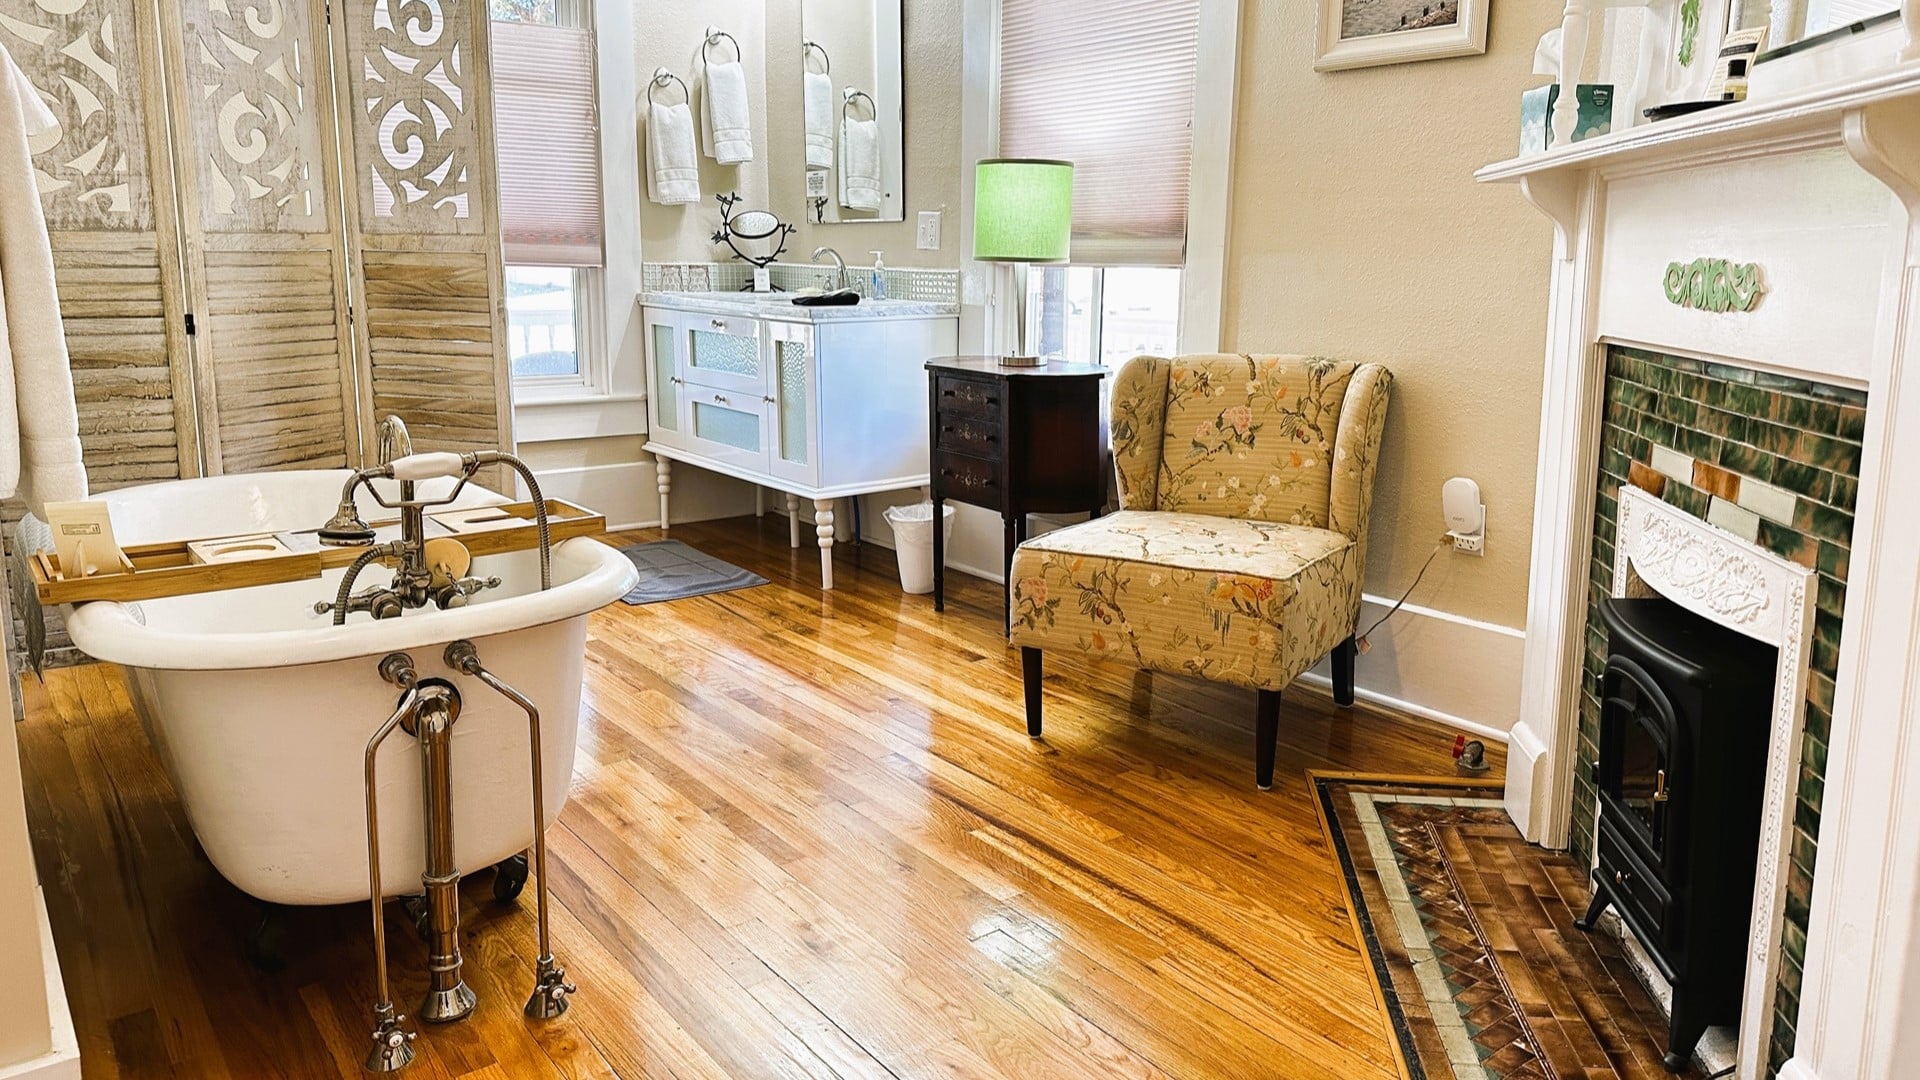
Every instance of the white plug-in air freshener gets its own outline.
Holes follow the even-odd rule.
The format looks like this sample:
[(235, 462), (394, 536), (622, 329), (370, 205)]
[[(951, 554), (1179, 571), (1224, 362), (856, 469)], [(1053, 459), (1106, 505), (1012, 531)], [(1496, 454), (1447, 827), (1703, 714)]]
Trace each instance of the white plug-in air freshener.
[(1449, 535), (1452, 539), (1455, 550), (1473, 554), (1484, 554), (1485, 530), (1485, 510), (1477, 483), (1467, 477), (1453, 477), (1442, 486), (1443, 511)]

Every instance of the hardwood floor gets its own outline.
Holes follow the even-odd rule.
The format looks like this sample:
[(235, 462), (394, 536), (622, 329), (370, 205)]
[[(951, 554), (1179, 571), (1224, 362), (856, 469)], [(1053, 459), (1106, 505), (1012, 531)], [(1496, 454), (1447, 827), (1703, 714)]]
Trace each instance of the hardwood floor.
[[(518, 910), (491, 902), (483, 872), (463, 889), (467, 974), (482, 1003), (470, 1022), (421, 1030), (413, 1076), (445, 1078), (640, 1077), (1393, 1077), (1396, 1069), (1303, 774), (1310, 767), (1446, 774), (1453, 733), (1436, 725), (1334, 706), (1312, 690), (1287, 693), (1274, 791), (1253, 790), (1253, 693), (1048, 656), (1045, 740), (1025, 737), (1018, 653), (1004, 645), (999, 587), (953, 574), (945, 613), (899, 591), (890, 550), (837, 546), (836, 592), (819, 592), (817, 548), (788, 551), (783, 518), (676, 527), (672, 536), (773, 579), (768, 587), (645, 607), (612, 606), (591, 621), (584, 720), (569, 806), (549, 834), (556, 952), (581, 988), (565, 1018), (538, 1024), (521, 1018), (535, 955), (531, 887)], [(237, 947), (257, 909), (197, 856), (182, 812), (111, 667), (93, 665), (29, 681), (21, 740), (34, 845), (89, 1077), (360, 1077), (373, 981), (362, 905), (291, 912), (283, 972), (261, 975)], [(425, 987), (422, 946), (389, 904), (397, 998), (406, 1012)]]

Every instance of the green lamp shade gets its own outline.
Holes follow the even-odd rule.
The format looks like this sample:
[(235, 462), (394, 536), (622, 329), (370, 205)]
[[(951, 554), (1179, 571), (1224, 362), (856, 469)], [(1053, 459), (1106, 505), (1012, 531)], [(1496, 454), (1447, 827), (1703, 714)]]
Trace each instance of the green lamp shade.
[(1069, 259), (1072, 215), (1072, 166), (1071, 162), (1030, 159), (988, 159), (977, 162), (975, 179), (974, 228), (974, 259), (984, 262), (1061, 262)]

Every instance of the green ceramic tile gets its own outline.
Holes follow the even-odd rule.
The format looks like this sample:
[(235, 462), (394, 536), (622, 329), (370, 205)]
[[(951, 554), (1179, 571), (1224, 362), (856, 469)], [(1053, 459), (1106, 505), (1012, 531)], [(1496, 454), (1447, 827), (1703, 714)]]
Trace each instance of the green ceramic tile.
[(1748, 443), (1773, 454), (1785, 457), (1796, 457), (1796, 450), (1803, 433), (1795, 429), (1754, 418), (1748, 421), (1746, 433)]
[(1751, 386), (1736, 384), (1729, 385), (1725, 396), (1728, 409), (1751, 417), (1766, 415), (1770, 397), (1769, 393)]
[(1661, 398), (1654, 411), (1656, 415), (1684, 427), (1693, 425), (1699, 407), (1691, 400), (1677, 394), (1668, 394)]
[(1818, 542), (1794, 528), (1763, 518), (1759, 523), (1756, 541), (1761, 547), (1785, 558), (1810, 568), (1816, 567), (1818, 555)]
[(1802, 741), (1802, 760), (1805, 765), (1819, 775), (1824, 776), (1826, 765), (1828, 748), (1824, 740), (1810, 732), (1803, 732)]
[(1819, 554), (1817, 565), (1819, 571), (1840, 581), (1846, 581), (1851, 553), (1847, 547), (1830, 541), (1822, 541), (1819, 546)]
[(1797, 791), (1799, 802), (1817, 814), (1821, 811), (1824, 783), (1822, 777), (1810, 769), (1803, 762), (1798, 782)]
[(1675, 438), (1675, 426), (1670, 422), (1649, 414), (1640, 414), (1636, 427), (1639, 434), (1657, 444), (1670, 447), (1674, 446)]
[(1766, 482), (1773, 482), (1777, 458), (1751, 446), (1730, 440), (1722, 442), (1718, 458), (1718, 464), (1735, 472)]
[(1868, 397), (1865, 391), (1826, 383), (1810, 383), (1808, 391), (1809, 395), (1864, 409), (1867, 405)]
[(1835, 690), (1832, 676), (1817, 672), (1811, 672), (1809, 678), (1809, 703), (1831, 717), (1834, 702)]
[(1846, 543), (1850, 541), (1854, 517), (1849, 513), (1803, 499), (1797, 503), (1794, 518), (1795, 527), (1822, 539)]
[(1749, 368), (1711, 363), (1707, 363), (1706, 368), (1706, 373), (1716, 379), (1752, 385), (1757, 374), (1753, 369)]
[(1813, 465), (1783, 458), (1774, 465), (1772, 483), (1818, 502), (1824, 502), (1830, 493), (1832, 474)]
[(1839, 418), (1835, 431), (1838, 437), (1852, 441), (1863, 441), (1864, 435), (1866, 413), (1864, 407), (1849, 405), (1842, 405), (1839, 410)]
[(1818, 833), (1820, 813), (1818, 808), (1809, 803), (1804, 797), (1796, 800), (1794, 810), (1794, 822), (1795, 826), (1817, 837)]
[(1822, 576), (1817, 579), (1816, 611), (1838, 618), (1844, 613), (1845, 584), (1828, 577)]
[(1674, 448), (1698, 460), (1712, 462), (1718, 459), (1722, 441), (1709, 433), (1688, 427), (1677, 428)]
[(1804, 732), (1809, 736), (1817, 739), (1824, 744), (1830, 736), (1831, 722), (1830, 714), (1810, 700), (1806, 704), (1804, 714)]
[(1796, 458), (1837, 473), (1857, 476), (1860, 468), (1861, 446), (1857, 444), (1809, 432), (1800, 433)]
[[(1813, 403), (1810, 399), (1783, 393), (1774, 395), (1769, 403), (1766, 415), (1772, 422), (1797, 428), (1815, 427), (1819, 430), (1829, 430), (1828, 426), (1812, 425), (1810, 419)], [(1821, 403), (1828, 408), (1837, 411), (1837, 407)]]
[(1858, 481), (1852, 476), (1834, 475), (1831, 489), (1826, 501), (1837, 509), (1851, 513), (1856, 510)]
[(1840, 434), (1842, 407), (1834, 403), (1819, 399), (1796, 397), (1783, 399), (1798, 403), (1797, 407), (1803, 416), (1796, 425), (1811, 431), (1835, 437), (1845, 437)]

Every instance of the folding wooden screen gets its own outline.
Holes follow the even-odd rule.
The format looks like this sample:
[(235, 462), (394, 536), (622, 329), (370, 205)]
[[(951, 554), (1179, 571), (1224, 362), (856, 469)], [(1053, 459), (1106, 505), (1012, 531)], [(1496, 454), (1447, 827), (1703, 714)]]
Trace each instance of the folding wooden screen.
[(62, 124), (32, 146), (52, 236), (90, 476), (97, 489), (178, 476), (296, 467), (340, 467), (369, 455), (375, 417), (401, 414), (420, 449), (468, 449), (512, 444), (485, 7), (475, 0), (0, 0), (0, 37)]

